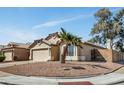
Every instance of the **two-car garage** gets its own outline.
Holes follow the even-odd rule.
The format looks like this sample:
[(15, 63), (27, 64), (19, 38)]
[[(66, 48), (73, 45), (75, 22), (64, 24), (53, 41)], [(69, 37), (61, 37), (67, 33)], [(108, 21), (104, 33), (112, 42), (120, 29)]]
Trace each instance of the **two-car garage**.
[(50, 44), (45, 42), (41, 42), (34, 45), (35, 46), (30, 47), (30, 60), (35, 61), (43, 62), (52, 61), (58, 61), (59, 59), (59, 46)]
[(40, 49), (36, 50), (32, 50), (32, 60), (35, 61), (46, 61), (50, 60), (50, 56), (49, 49)]

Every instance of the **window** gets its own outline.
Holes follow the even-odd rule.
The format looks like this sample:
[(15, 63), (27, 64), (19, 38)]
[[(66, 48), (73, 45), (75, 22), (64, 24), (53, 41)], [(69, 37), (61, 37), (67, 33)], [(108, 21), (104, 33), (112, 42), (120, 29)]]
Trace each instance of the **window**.
[(73, 45), (69, 45), (68, 47), (67, 56), (74, 56), (74, 46)]

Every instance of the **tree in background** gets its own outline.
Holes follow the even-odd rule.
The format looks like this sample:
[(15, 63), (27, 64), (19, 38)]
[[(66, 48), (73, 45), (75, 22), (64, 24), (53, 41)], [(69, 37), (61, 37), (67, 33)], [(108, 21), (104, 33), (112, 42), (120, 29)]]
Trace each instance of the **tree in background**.
[(96, 36), (92, 38), (87, 41), (93, 43), (98, 43), (98, 40), (100, 42), (99, 36)]
[(121, 28), (118, 35), (117, 39), (115, 43), (115, 48), (120, 51), (124, 52), (124, 46), (123, 48), (124, 44), (124, 9), (120, 10), (116, 15), (115, 19), (121, 26)]
[[(96, 41), (94, 42), (98, 42), (100, 44), (106, 45), (106, 47), (109, 46), (109, 49), (114, 49), (112, 48), (117, 47), (117, 42), (118, 43), (122, 43), (123, 42), (118, 42), (121, 40), (118, 40), (123, 38), (122, 33), (124, 33), (124, 29), (123, 20), (122, 21), (123, 17), (124, 13), (123, 14), (124, 10), (122, 10), (124, 9), (120, 10), (114, 17), (111, 11), (108, 10), (110, 9), (104, 8), (103, 8), (99, 10), (95, 13), (96, 22), (93, 27), (91, 33), (91, 34)], [(108, 44), (110, 45), (107, 45)], [(121, 44), (118, 44), (119, 45)]]

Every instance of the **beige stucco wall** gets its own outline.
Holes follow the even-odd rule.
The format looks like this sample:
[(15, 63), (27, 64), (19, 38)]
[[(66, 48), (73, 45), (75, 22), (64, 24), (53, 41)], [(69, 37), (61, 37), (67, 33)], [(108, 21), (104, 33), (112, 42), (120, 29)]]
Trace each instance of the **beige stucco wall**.
[(56, 36), (53, 37), (48, 40), (48, 41), (52, 43), (53, 44), (57, 44), (57, 43), (60, 39)]
[[(91, 50), (93, 49), (97, 49), (99, 48), (88, 45), (84, 44), (83, 43), (82, 48), (78, 46), (78, 51), (76, 52), (78, 52), (77, 56), (80, 57), (84, 57), (84, 60), (90, 61), (91, 59)], [(79, 59), (80, 61), (80, 58)]]
[(112, 50), (114, 51), (112, 51), (113, 53), (113, 61), (115, 62), (120, 61), (124, 61), (124, 52), (120, 52)]
[(48, 45), (44, 43), (40, 43), (36, 44), (33, 48), (30, 49), (38, 49), (45, 48), (49, 48), (49, 45)]
[(49, 60), (51, 60), (58, 61), (59, 59), (59, 46), (50, 45), (52, 46), (50, 46), (44, 43), (39, 44), (41, 43), (38, 44), (34, 46), (34, 47), (30, 49), (30, 58), (32, 61), (33, 52), (31, 52), (35, 50), (36, 52), (36, 50), (39, 51), (43, 51), (44, 49), (48, 50), (47, 54), (44, 55), (43, 53), (41, 54), (37, 54), (39, 55), (36, 55), (41, 57), (41, 62), (42, 60), (42, 56), (44, 56), (48, 55), (49, 56)]
[[(6, 49), (2, 50), (4, 54), (6, 57), (5, 61), (19, 61), (28, 60), (29, 58), (29, 53), (30, 53), (28, 49), (22, 48), (9, 48), (11, 49)], [(16, 56), (17, 59), (15, 59)]]
[[(27, 60), (29, 59), (29, 53), (30, 53), (28, 49), (18, 48), (14, 48), (14, 56), (15, 60)], [(16, 59), (16, 58), (17, 58), (18, 59)]]
[(3, 54), (4, 52), (5, 60), (3, 61), (13, 61), (13, 57), (12, 56), (13, 54), (12, 53), (14, 52), (10, 51), (4, 51)]
[(60, 56), (60, 52), (59, 49), (60, 51), (59, 46), (52, 46), (51, 49), (51, 60), (56, 61), (58, 61)]
[(106, 61), (107, 62), (113, 62), (113, 57), (112, 50), (108, 49), (98, 49), (99, 52)]
[[(66, 56), (66, 60), (77, 60), (84, 61), (82, 60), (86, 61), (90, 61), (91, 59), (91, 50), (94, 49), (99, 49), (99, 48), (85, 44), (82, 44), (82, 47), (76, 46), (74, 46), (74, 56)], [(63, 49), (62, 51), (63, 45), (61, 45), (61, 49), (60, 47), (61, 51), (62, 54)]]
[[(33, 57), (33, 51), (37, 51), (38, 54), (37, 56), (39, 56), (38, 58), (40, 59), (41, 58), (41, 61), (42, 61), (42, 56), (46, 56), (46, 55), (49, 55), (47, 56), (48, 59), (48, 56), (49, 56), (49, 60), (59, 60), (59, 56), (60, 54), (59, 54), (60, 52), (59, 52), (59, 46), (54, 46), (54, 45), (48, 45), (46, 43), (39, 43), (34, 46), (30, 49), (30, 57), (29, 57), (30, 60), (32, 60), (32, 57)], [(57, 36), (54, 36), (49, 39), (48, 42), (53, 44), (57, 44), (58, 41), (59, 41), (59, 38)], [(49, 51), (48, 52), (45, 52), (45, 55), (42, 53), (42, 51), (44, 51), (44, 49)], [(38, 52), (38, 51), (41, 51), (41, 52)], [(42, 53), (42, 54), (41, 53)], [(47, 54), (46, 54), (47, 53)]]
[(30, 50), (30, 55), (29, 59), (32, 60), (32, 54), (33, 56), (32, 51), (38, 49), (42, 49), (47, 48), (47, 49), (51, 47), (44, 43), (39, 43), (37, 44), (32, 48)]

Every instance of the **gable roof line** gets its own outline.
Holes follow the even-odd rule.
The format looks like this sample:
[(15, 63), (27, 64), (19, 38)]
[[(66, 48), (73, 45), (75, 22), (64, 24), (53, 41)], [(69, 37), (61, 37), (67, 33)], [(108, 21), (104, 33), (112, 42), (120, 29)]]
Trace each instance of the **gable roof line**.
[(9, 47), (3, 48), (0, 50), (12, 49), (16, 48), (21, 49), (28, 49), (30, 48), (25, 48), (16, 46), (14, 47)]
[(37, 42), (41, 42), (43, 39), (43, 38), (35, 40), (34, 41), (29, 47), (30, 48), (34, 47), (33, 46), (37, 44)]
[(106, 48), (99, 45), (98, 45), (88, 42), (85, 41), (81, 43), (89, 45), (96, 47), (104, 49), (106, 49)]
[(42, 39), (41, 43), (44, 43), (50, 46), (55, 45), (57, 44), (55, 44), (49, 43), (43, 40)]
[[(40, 38), (41, 41), (40, 42), (41, 44), (44, 43), (50, 46), (53, 46), (51, 45), (56, 46), (58, 46), (56, 44), (52, 44), (51, 42), (51, 44), (47, 42), (43, 39), (41, 40)], [(33, 42), (29, 47), (30, 48), (32, 48), (33, 44), (36, 45), (37, 44), (37, 40)]]

